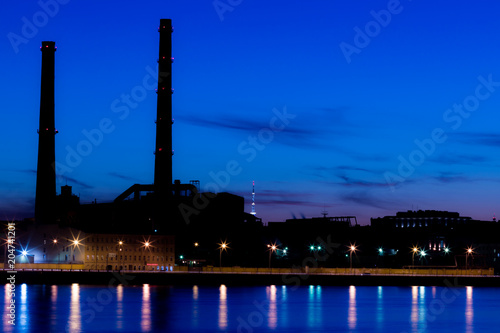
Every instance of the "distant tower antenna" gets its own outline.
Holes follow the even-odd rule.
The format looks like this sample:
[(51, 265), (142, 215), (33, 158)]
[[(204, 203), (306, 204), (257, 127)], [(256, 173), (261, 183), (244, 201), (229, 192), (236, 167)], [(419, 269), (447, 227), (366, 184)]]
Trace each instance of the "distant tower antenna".
[(251, 214), (255, 216), (256, 215), (255, 204), (255, 181), (253, 181), (252, 184), (252, 207)]
[(328, 214), (328, 211), (326, 210), (326, 206), (325, 203), (323, 209), (321, 213), (323, 216), (324, 219), (325, 217), (325, 220)]

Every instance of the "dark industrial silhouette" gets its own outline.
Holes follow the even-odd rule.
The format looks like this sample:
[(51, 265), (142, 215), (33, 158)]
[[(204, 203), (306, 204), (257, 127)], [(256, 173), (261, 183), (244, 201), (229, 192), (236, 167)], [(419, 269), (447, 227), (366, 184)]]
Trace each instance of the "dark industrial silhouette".
[[(51, 224), (58, 224), (54, 227), (71, 227), (106, 239), (107, 235), (114, 239), (126, 234), (147, 235), (174, 235), (176, 253), (185, 259), (177, 263), (192, 265), (212, 265), (218, 262), (220, 253), (216, 247), (216, 243), (226, 240), (231, 243), (231, 250), (224, 259), (227, 265), (254, 266), (268, 266), (269, 245), (276, 244), (279, 249), (275, 254), (274, 266), (309, 265), (339, 267), (353, 264), (347, 254), (347, 245), (357, 244), (360, 253), (354, 260), (354, 266), (375, 267), (402, 267), (415, 259), (409, 250), (412, 245), (417, 246), (424, 252), (417, 261), (420, 266), (432, 265), (462, 267), (466, 261), (466, 266), (499, 266), (500, 244), (496, 239), (500, 225), (490, 221), (476, 221), (455, 213), (434, 211), (400, 212), (395, 215), (371, 220), (372, 226), (358, 226), (355, 216), (329, 217), (293, 220), (277, 223), (270, 222), (266, 229), (255, 215), (255, 192), (252, 190), (252, 214), (245, 213), (243, 197), (227, 193), (202, 193), (196, 180), (184, 185), (178, 180), (173, 181), (172, 154), (172, 24), (171, 19), (161, 19), (159, 30), (160, 39), (159, 46), (155, 159), (154, 182), (150, 184), (133, 184), (112, 202), (81, 205), (78, 197), (72, 194), (71, 186), (62, 186), (60, 195), (56, 197), (55, 158), (54, 90), (54, 68), (55, 42), (42, 42), (42, 63), (39, 142), (35, 213), (35, 228), (21, 224), (19, 228), (38, 232)], [(465, 247), (474, 247), (474, 259), (462, 254)]]
[(158, 79), (157, 100), (156, 141), (154, 183), (156, 192), (162, 196), (170, 196), (171, 192), (172, 178), (172, 123), (173, 125), (172, 116), (172, 66), (171, 35), (173, 31), (172, 24), (170, 19), (161, 19), (159, 29), (160, 37), (159, 48), (158, 71), (159, 75)]
[(217, 235), (220, 230), (230, 231), (234, 228), (238, 228), (245, 221), (257, 221), (256, 217), (244, 213), (244, 203), (242, 197), (226, 193), (201, 193), (199, 189), (199, 181), (192, 181), (188, 184), (184, 184), (177, 180), (173, 182), (172, 167), (173, 150), (172, 145), (172, 61), (172, 21), (168, 19), (160, 19), (159, 37), (156, 136), (154, 181), (149, 184), (134, 184), (117, 196), (113, 202), (80, 204), (79, 198), (72, 194), (71, 186), (62, 186), (61, 195), (56, 196), (54, 137), (56, 132), (54, 124), (54, 62), (55, 42), (42, 42), (42, 87), (41, 91), (39, 155), (37, 177), (36, 210), (35, 214), (37, 223), (48, 224), (56, 223), (62, 226), (68, 226), (80, 229), (86, 232), (115, 233), (168, 234), (183, 235), (198, 229)]
[(54, 118), (55, 114), (54, 107), (54, 82), (55, 60), (55, 42), (49, 41), (44, 41), (41, 48), (42, 56), (41, 86), (40, 109), (39, 130), (38, 128), (39, 140), (37, 173), (36, 188), (35, 211), (35, 220), (37, 224), (45, 224), (54, 223), (55, 219), (56, 182), (55, 167), (55, 136), (56, 132)]

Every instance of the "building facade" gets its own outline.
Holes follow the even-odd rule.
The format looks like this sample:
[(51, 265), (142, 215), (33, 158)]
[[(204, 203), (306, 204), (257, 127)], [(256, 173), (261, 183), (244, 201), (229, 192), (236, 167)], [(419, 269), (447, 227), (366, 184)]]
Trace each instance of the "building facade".
[(85, 241), (84, 269), (95, 270), (119, 270), (142, 271), (173, 271), (175, 264), (175, 243), (174, 236), (152, 235), (127, 235), (105, 234), (87, 234)]

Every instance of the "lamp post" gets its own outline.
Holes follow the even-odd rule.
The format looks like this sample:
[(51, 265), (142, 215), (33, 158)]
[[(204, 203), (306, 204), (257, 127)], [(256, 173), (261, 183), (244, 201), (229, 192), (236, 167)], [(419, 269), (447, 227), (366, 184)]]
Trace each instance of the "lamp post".
[(422, 249), (419, 254), (421, 258), (425, 258), (426, 254), (425, 250)]
[(269, 249), (269, 268), (271, 268), (271, 257), (272, 253), (276, 251), (277, 249), (277, 248), (276, 244), (268, 244), (267, 246)]
[(414, 273), (414, 258), (415, 254), (419, 251), (419, 248), (415, 246), (412, 249), (412, 273)]
[(120, 270), (119, 270), (120, 272), (123, 268), (123, 250), (122, 252), (123, 246), (123, 241), (120, 240), (118, 243), (119, 244), (120, 260)]
[(353, 251), (354, 253), (357, 249), (356, 245), (351, 244), (349, 248), (350, 256), (349, 255), (350, 259), (350, 269), (352, 275), (352, 257)]
[(72, 267), (74, 259), (74, 251), (75, 247), (76, 247), (80, 244), (78, 239), (74, 239), (76, 240), (73, 240), (72, 245), (71, 260), (70, 272), (71, 270), (72, 272)]
[(220, 271), (222, 266), (221, 263), (221, 259), (222, 251), (227, 251), (228, 247), (229, 249), (228, 244), (230, 244), (225, 242), (220, 241), (222, 242), (217, 245), (219, 245), (220, 255), (219, 257)]
[[(149, 251), (150, 242), (148, 241), (147, 240), (144, 244), (146, 250)], [(145, 261), (145, 271), (146, 269), (146, 265), (147, 263), (145, 259)], [(144, 258), (146, 257), (145, 255)]]
[(468, 257), (470, 254), (471, 256), (473, 252), (473, 248), (472, 247), (468, 247), (466, 250), (466, 271), (468, 268)]
[(57, 239), (53, 239), (53, 245), (57, 246), (56, 247), (57, 255), (58, 260), (57, 261), (59, 266), (60, 264), (60, 255), (59, 250), (58, 241)]

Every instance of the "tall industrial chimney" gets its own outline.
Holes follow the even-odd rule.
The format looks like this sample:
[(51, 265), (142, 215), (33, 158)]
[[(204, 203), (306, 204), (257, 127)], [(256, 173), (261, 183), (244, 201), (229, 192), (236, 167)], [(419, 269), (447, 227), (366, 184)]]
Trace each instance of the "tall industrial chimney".
[(173, 31), (172, 24), (170, 19), (161, 19), (159, 28), (160, 38), (159, 46), (158, 73), (157, 105), (156, 137), (154, 183), (156, 191), (162, 196), (171, 195), (172, 181), (172, 157), (173, 153), (172, 148), (172, 77), (171, 72), (173, 59), (171, 49), (171, 35)]
[(55, 222), (56, 179), (55, 170), (55, 137), (56, 131), (54, 117), (54, 83), (55, 53), (56, 49), (55, 42), (49, 41), (44, 41), (41, 48), (42, 56), (41, 86), (39, 133), (38, 161), (37, 170), (35, 209), (35, 222), (38, 224), (49, 224)]

